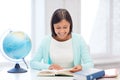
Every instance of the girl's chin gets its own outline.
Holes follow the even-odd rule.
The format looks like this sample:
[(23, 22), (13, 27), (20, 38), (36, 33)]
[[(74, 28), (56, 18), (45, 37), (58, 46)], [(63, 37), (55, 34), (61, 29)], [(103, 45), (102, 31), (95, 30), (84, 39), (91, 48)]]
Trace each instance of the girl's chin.
[(58, 38), (62, 41), (65, 41), (67, 39), (65, 38)]
[(59, 37), (59, 39), (63, 39), (63, 40), (67, 38), (65, 37)]

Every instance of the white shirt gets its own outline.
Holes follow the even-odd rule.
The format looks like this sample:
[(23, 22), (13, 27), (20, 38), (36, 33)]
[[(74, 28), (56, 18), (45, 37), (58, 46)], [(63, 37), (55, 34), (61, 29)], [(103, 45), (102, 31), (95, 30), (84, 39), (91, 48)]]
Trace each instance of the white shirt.
[(66, 41), (61, 42), (56, 40), (53, 38), (52, 38), (50, 46), (50, 57), (52, 61), (53, 64), (57, 64), (65, 68), (69, 68), (73, 67), (73, 52), (72, 43), (72, 39), (70, 39)]

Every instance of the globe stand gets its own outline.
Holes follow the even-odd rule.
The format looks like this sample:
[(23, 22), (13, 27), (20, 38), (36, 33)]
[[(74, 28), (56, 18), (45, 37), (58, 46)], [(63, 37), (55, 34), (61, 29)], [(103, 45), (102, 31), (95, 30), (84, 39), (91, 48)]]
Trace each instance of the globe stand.
[(24, 73), (28, 71), (20, 67), (21, 66), (17, 63), (16, 63), (14, 68), (8, 71), (8, 73)]

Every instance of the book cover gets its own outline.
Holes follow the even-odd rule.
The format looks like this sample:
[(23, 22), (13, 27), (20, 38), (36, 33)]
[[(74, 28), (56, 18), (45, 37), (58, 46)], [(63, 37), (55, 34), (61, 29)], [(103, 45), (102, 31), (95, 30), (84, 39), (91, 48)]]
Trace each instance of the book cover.
[(93, 69), (84, 70), (77, 72), (76, 71), (73, 75), (75, 80), (82, 80), (80, 79), (85, 80), (95, 80), (104, 76), (105, 74), (104, 70), (92, 68)]
[(73, 77), (73, 73), (68, 70), (70, 69), (65, 69), (61, 70), (41, 70), (38, 74), (38, 76), (48, 77), (61, 76)]

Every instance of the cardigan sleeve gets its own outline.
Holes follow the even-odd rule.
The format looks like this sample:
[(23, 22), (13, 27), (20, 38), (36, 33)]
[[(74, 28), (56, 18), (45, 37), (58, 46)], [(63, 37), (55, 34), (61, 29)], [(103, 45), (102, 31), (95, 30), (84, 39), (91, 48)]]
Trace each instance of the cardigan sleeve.
[(93, 68), (94, 67), (92, 59), (90, 55), (90, 53), (88, 47), (88, 46), (82, 36), (78, 34), (73, 33), (73, 47), (75, 56), (74, 57), (74, 65), (82, 65), (83, 70), (84, 69)]
[(85, 42), (83, 38), (81, 36), (80, 45), (80, 51), (81, 55), (80, 53), (81, 59), (81, 64), (83, 68), (84, 69), (93, 68), (94, 66), (92, 59), (90, 55), (89, 47)]
[(46, 52), (47, 48), (46, 50), (47, 47), (45, 47), (49, 45), (46, 43), (48, 39), (43, 39), (38, 49), (37, 50), (37, 51), (32, 59), (31, 58), (30, 65), (32, 69), (40, 70), (43, 69), (48, 69), (48, 68), (50, 65), (47, 60), (48, 60), (47, 51)]

